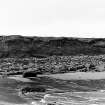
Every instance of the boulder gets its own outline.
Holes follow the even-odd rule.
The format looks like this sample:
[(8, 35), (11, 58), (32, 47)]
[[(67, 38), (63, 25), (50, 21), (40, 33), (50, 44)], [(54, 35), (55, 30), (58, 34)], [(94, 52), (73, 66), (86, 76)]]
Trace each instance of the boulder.
[(21, 88), (22, 93), (33, 92), (45, 92), (47, 90), (43, 87), (37, 86), (39, 87), (26, 87), (22, 89)]
[(41, 72), (37, 72), (33, 71), (35, 72), (30, 71), (28, 72), (24, 72), (23, 75), (24, 78), (31, 77), (37, 77), (38, 74), (43, 74)]

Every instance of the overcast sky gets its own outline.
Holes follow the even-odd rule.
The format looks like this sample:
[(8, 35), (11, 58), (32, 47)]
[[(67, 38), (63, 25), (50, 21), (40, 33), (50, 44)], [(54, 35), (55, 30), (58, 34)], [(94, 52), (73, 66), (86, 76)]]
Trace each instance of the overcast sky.
[(14, 34), (25, 35), (29, 35), (52, 36), (64, 36), (88, 37), (105, 37), (105, 0), (0, 0), (0, 35), (9, 35)]

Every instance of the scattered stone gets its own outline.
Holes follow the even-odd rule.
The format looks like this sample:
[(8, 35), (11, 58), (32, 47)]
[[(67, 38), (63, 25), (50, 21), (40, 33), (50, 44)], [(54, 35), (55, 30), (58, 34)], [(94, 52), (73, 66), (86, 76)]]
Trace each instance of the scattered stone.
[(46, 92), (46, 89), (43, 87), (26, 87), (21, 90), (23, 94), (29, 92)]

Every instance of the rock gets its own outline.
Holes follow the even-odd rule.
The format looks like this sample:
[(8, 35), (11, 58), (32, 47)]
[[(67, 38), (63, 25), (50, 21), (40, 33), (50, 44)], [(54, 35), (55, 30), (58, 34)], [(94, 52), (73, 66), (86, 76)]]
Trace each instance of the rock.
[(38, 74), (43, 74), (41, 72), (37, 72), (33, 71), (35, 72), (30, 71), (28, 72), (23, 73), (23, 77), (25, 78), (30, 77), (37, 77)]
[(45, 92), (47, 90), (43, 87), (37, 86), (39, 87), (26, 87), (21, 90), (23, 94), (29, 92)]

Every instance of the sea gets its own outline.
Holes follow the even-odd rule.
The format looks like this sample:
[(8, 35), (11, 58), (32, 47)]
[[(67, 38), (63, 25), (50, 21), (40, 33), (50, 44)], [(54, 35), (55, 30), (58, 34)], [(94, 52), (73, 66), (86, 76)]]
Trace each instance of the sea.
[[(23, 82), (18, 80), (7, 78), (1, 78), (0, 81), (0, 105), (105, 105), (105, 80), (101, 79), (103, 80), (63, 80), (55, 79), (47, 77), (40, 77), (39, 79), (33, 78), (31, 78), (32, 82)], [(44, 88), (46, 88), (46, 92), (28, 92), (23, 95), (21, 92), (21, 89), (25, 87), (36, 87), (41, 86)]]

